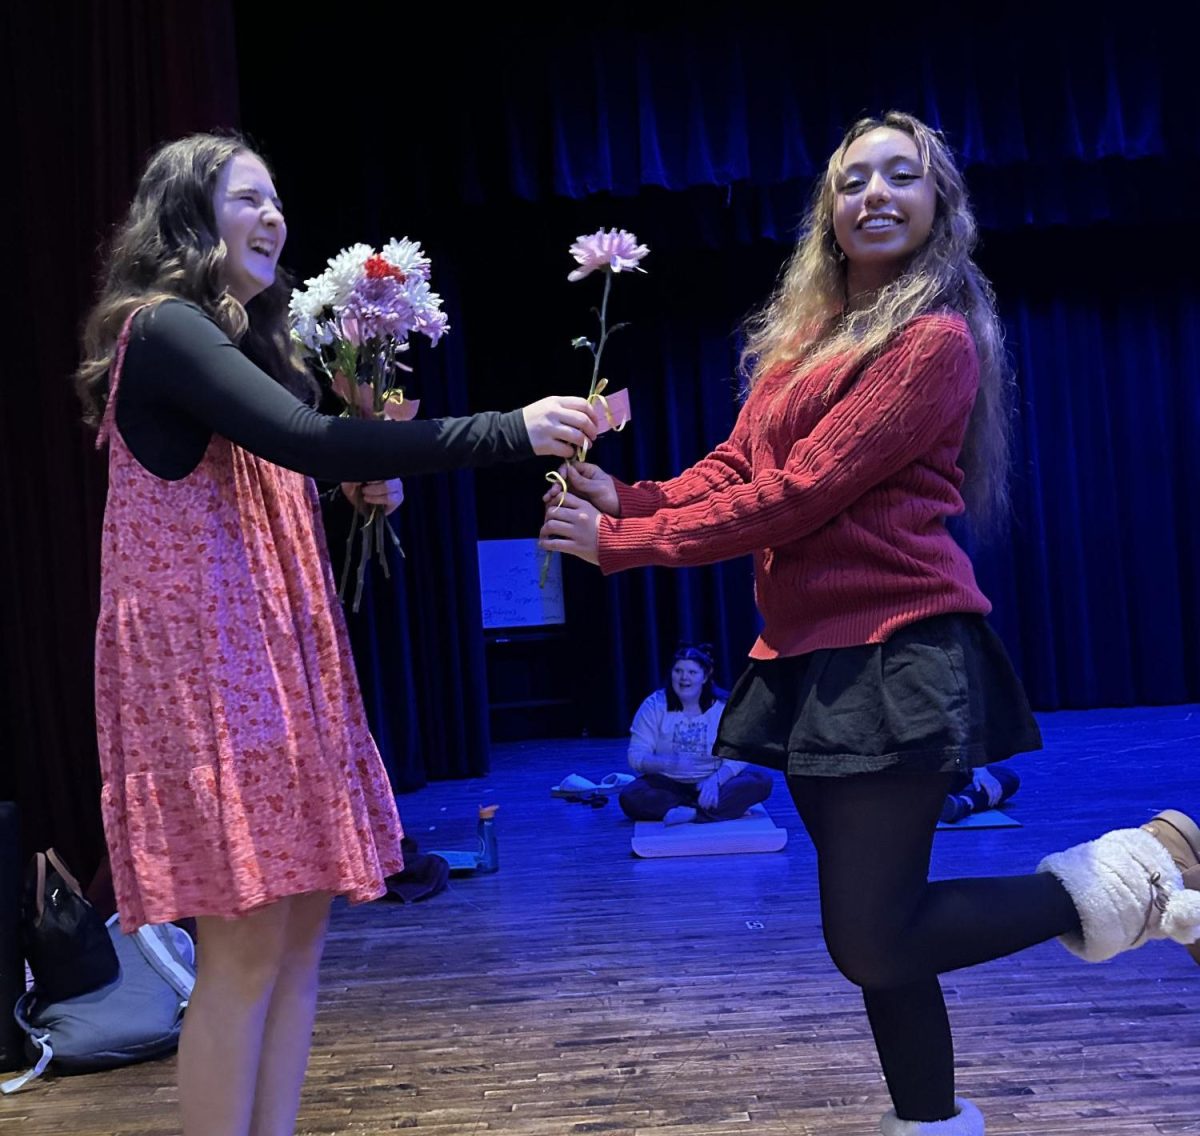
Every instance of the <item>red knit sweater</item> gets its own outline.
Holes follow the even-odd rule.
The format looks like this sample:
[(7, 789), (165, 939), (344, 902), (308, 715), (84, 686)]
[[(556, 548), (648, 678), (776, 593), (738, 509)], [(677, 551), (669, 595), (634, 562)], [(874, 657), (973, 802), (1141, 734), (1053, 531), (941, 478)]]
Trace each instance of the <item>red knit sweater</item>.
[(966, 321), (955, 313), (939, 313), (916, 318), (856, 380), (834, 359), (784, 393), (790, 374), (766, 376), (752, 389), (729, 439), (678, 478), (664, 482), (617, 483), (622, 515), (600, 519), (599, 564), (605, 574), (642, 565), (696, 566), (754, 553), (756, 598), (765, 626), (750, 655), (762, 659), (803, 654), (817, 649), (882, 642), (903, 625), (949, 611), (986, 614), (991, 606), (977, 586), (970, 561), (946, 529), (945, 517), (963, 512), (958, 458), (978, 386), (978, 359)]

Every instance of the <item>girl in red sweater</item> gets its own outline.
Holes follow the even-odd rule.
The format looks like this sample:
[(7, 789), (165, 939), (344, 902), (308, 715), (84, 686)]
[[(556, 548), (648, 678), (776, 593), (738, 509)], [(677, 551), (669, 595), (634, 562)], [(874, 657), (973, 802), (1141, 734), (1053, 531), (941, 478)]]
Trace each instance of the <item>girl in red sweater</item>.
[(1037, 726), (1004, 649), (983, 619), (991, 605), (978, 588), (970, 561), (945, 527), (946, 518), (966, 511), (979, 529), (1005, 514), (1012, 382), (991, 287), (971, 258), (977, 231), (960, 174), (941, 136), (911, 116), (894, 113), (855, 124), (835, 151), (814, 196), (798, 245), (774, 295), (751, 321), (743, 366), (748, 394), (730, 439), (672, 481), (623, 484), (589, 462), (566, 467), (570, 492), (549, 494), (541, 547), (580, 556), (608, 573), (641, 565), (694, 566), (752, 553), (763, 629), (723, 714), (714, 753), (781, 769), (817, 852), (824, 937), (837, 968), (860, 988), (894, 1107), (880, 1126), (887, 1136), (977, 1136), (985, 1130), (978, 1109), (954, 1095), (952, 1042), (938, 975), (1059, 936), (1069, 949), (1094, 962), (1155, 937), (1195, 944), (1200, 934), (1200, 826), (1176, 811), (1047, 858), (1032, 875), (928, 882), (932, 835), (951, 784), (977, 766), (1042, 746)]

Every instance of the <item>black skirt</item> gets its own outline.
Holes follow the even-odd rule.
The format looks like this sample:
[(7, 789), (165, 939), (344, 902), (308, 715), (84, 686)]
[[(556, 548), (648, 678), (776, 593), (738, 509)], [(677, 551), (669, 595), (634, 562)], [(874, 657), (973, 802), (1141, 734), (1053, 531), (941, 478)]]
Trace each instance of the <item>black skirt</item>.
[(1040, 731), (1001, 641), (980, 615), (952, 614), (925, 619), (901, 629), (883, 643), (818, 650), (802, 656), (753, 661), (735, 684), (720, 723), (714, 751), (717, 756), (757, 763), (797, 776), (844, 776), (883, 770), (960, 773), (1043, 746)]

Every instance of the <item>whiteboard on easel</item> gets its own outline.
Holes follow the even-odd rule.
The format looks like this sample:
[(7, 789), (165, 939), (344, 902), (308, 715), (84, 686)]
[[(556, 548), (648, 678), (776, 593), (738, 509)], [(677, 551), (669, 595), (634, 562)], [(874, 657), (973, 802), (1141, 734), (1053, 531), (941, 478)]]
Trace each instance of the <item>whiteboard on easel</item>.
[(485, 629), (565, 624), (563, 599), (561, 554), (552, 555), (544, 587), (538, 587), (544, 554), (538, 547), (536, 538), (478, 541), (478, 556), (483, 625)]

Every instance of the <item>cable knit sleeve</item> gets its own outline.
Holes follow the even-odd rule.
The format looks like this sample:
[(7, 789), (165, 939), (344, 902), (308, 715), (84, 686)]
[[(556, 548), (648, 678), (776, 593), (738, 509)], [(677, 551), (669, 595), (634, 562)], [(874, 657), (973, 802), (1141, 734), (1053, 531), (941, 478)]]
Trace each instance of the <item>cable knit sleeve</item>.
[(709, 498), (714, 493), (731, 486), (746, 483), (751, 479), (752, 468), (748, 444), (748, 418), (744, 406), (729, 438), (697, 463), (675, 478), (661, 482), (647, 480), (629, 484), (614, 479), (622, 517), (646, 517), (663, 508), (676, 508)]
[(921, 457), (952, 432), (964, 429), (978, 388), (978, 361), (967, 325), (958, 315), (927, 316), (903, 331), (894, 344), (867, 368), (848, 392), (818, 421), (810, 433), (794, 442), (783, 463), (755, 469), (750, 480), (730, 481), (687, 506), (660, 508), (648, 516), (601, 517), (599, 563), (605, 574), (639, 565), (690, 566), (712, 563), (797, 540), (821, 527), (874, 487)]

